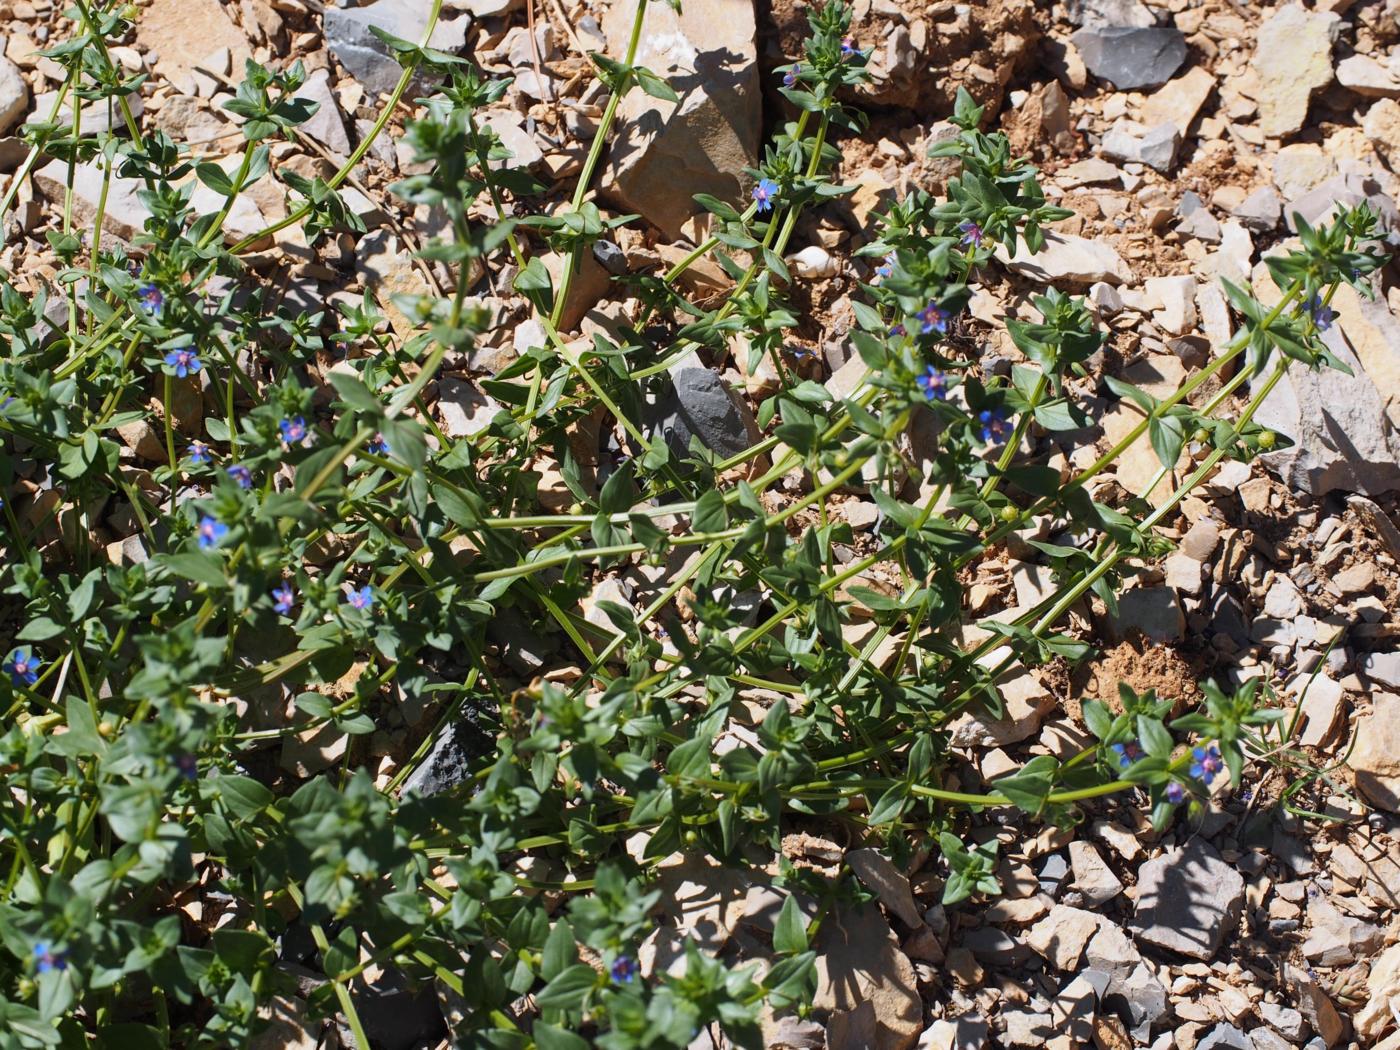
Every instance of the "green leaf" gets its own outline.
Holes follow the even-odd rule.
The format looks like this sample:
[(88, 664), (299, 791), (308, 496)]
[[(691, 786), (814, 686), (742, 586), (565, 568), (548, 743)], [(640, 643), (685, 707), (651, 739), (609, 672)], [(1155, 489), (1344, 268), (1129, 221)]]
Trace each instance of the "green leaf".
[(221, 589), (225, 587), (227, 582), (222, 563), (214, 557), (203, 553), (190, 552), (160, 556), (160, 563), (177, 576), (212, 587)]
[(728, 527), (728, 511), (722, 494), (718, 489), (710, 488), (697, 500), (692, 519), (693, 532), (704, 534), (720, 533)]
[(780, 953), (796, 953), (806, 951), (808, 946), (806, 925), (795, 896), (790, 895), (785, 900), (775, 924), (773, 936), (773, 949)]
[(1025, 764), (1018, 773), (994, 780), (992, 786), (1018, 808), (1033, 815), (1038, 815), (1044, 807), (1059, 766), (1058, 760), (1054, 756), (1042, 755), (1035, 758)]
[(581, 1008), (588, 993), (599, 984), (600, 977), (593, 968), (583, 963), (577, 963), (565, 969), (547, 984), (536, 996), (536, 1005), (541, 1009), (577, 1010)]
[(235, 816), (245, 820), (250, 819), (260, 814), (274, 799), (273, 793), (266, 786), (246, 775), (232, 774), (223, 774), (212, 781), (219, 795)]

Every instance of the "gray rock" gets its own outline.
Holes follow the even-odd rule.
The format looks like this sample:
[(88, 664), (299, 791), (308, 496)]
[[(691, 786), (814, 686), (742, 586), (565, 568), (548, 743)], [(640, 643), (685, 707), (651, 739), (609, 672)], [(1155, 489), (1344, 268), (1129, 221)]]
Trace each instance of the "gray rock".
[(1301, 214), (1306, 221), (1313, 225), (1318, 225), (1330, 219), (1336, 209), (1356, 206), (1364, 201), (1379, 215), (1381, 232), (1393, 233), (1400, 229), (1400, 215), (1393, 200), (1384, 193), (1380, 185), (1370, 177), (1354, 174), (1334, 176), (1290, 202), (1284, 207), (1284, 220), (1290, 232), (1297, 232), (1296, 214)]
[(1105, 26), (1148, 28), (1157, 25), (1157, 20), (1152, 11), (1138, 0), (1070, 0), (1068, 7), (1069, 17), (1075, 24), (1086, 27)]
[(413, 794), (431, 797), (471, 780), (474, 764), (494, 753), (495, 743), (489, 731), (481, 725), (480, 714), (473, 708), (465, 704), (458, 716), (440, 730), (429, 753), (404, 781), (400, 790), (403, 796)]
[(1247, 1050), (1253, 1050), (1253, 1044), (1247, 1034), (1232, 1025), (1220, 1022), (1196, 1043), (1197, 1050)]
[(1110, 984), (1103, 998), (1103, 1006), (1120, 1014), (1128, 1025), (1131, 1035), (1140, 1043), (1146, 1043), (1152, 1027), (1168, 1014), (1168, 990), (1145, 963), (1140, 963), (1126, 978)]
[[(387, 47), (371, 30), (372, 25), (394, 36), (416, 43), (421, 41), (431, 9), (431, 0), (377, 0), (371, 4), (353, 8), (325, 7), (323, 19), (323, 32), (326, 43), (332, 53), (367, 90), (379, 94), (391, 92), (403, 70)], [(453, 21), (439, 20), (430, 39), (430, 46), (455, 55), (464, 47), (468, 18), (460, 18)], [(428, 83), (420, 77), (415, 79), (415, 86), (421, 90)]]
[(974, 957), (985, 964), (997, 966), (1013, 966), (1022, 963), (1029, 953), (1024, 943), (1019, 939), (996, 927), (981, 927), (964, 933), (961, 944), (973, 953)]
[(29, 101), (28, 87), (17, 66), (7, 58), (0, 57), (0, 134), (6, 132), (18, 122), (25, 112)]
[(1038, 878), (1042, 892), (1056, 899), (1067, 882), (1070, 868), (1068, 862), (1063, 855), (1057, 853), (1049, 855), (1038, 874)]
[(1364, 675), (1372, 681), (1400, 689), (1400, 651), (1368, 653), (1361, 658), (1361, 669)]
[(1257, 1003), (1257, 1009), (1262, 1020), (1282, 1034), (1289, 1042), (1297, 1043), (1301, 1042), (1305, 1033), (1305, 1022), (1301, 1012), (1291, 1007), (1265, 1002)]
[[(671, 239), (679, 238), (684, 221), (698, 210), (693, 196), (699, 192), (743, 204), (750, 184), (743, 170), (756, 164), (761, 128), (760, 90), (753, 5), (747, 0), (690, 0), (677, 14), (667, 5), (650, 5), (637, 63), (669, 81), (682, 100), (675, 104), (634, 90), (625, 97), (618, 111), (619, 122), (600, 184), (602, 193), (661, 229)], [(635, 4), (612, 3), (604, 19), (610, 54), (621, 54), (629, 35)]]
[(1260, 1027), (1249, 1031), (1249, 1037), (1253, 1050), (1292, 1050), (1292, 1044), (1278, 1033), (1268, 1027)]
[(1087, 901), (1095, 905), (1101, 905), (1122, 893), (1123, 885), (1106, 864), (1092, 843), (1077, 841), (1069, 844), (1070, 858), (1074, 873), (1074, 887), (1082, 893)]
[(592, 244), (592, 252), (595, 259), (603, 269), (613, 276), (621, 276), (628, 273), (628, 265), (625, 253), (615, 243), (605, 240), (598, 240)]
[(1220, 243), (1222, 233), (1220, 225), (1197, 194), (1188, 190), (1182, 197), (1177, 210), (1181, 220), (1176, 228), (1182, 236), (1191, 237), (1210, 243)]
[(653, 434), (663, 436), (673, 453), (682, 457), (689, 456), (690, 439), (693, 435), (707, 448), (724, 459), (735, 456), (745, 451), (759, 440), (760, 435), (756, 421), (748, 406), (713, 369), (705, 367), (692, 352), (668, 370), (673, 386), (671, 394), (660, 403), (654, 415)]
[[(1313, 372), (1301, 363), (1293, 363), (1256, 412), (1255, 421), (1287, 436), (1294, 444), (1261, 457), (1263, 463), (1291, 487), (1317, 496), (1339, 489), (1373, 496), (1400, 489), (1400, 442), (1386, 414), (1387, 395), (1381, 394), (1374, 377), (1358, 358), (1340, 325), (1334, 323), (1321, 337), (1328, 349), (1352, 370), (1352, 375), (1325, 368)], [(1392, 354), (1400, 353), (1400, 321), (1391, 315), (1384, 302), (1358, 304), (1358, 323), (1375, 331), (1374, 341), (1390, 346)]]
[(1143, 163), (1164, 174), (1169, 172), (1174, 165), (1182, 139), (1181, 130), (1173, 123), (1164, 123), (1138, 132), (1132, 125), (1117, 125), (1104, 136), (1102, 147), (1105, 156), (1122, 161)]
[(294, 97), (312, 101), (318, 104), (317, 112), (299, 127), (300, 131), (338, 155), (348, 156), (351, 151), (351, 146), (338, 101), (330, 87), (328, 70), (323, 69), (312, 72)]
[(1141, 942), (1206, 961), (1212, 958), (1226, 935), (1234, 929), (1239, 919), (1244, 897), (1244, 882), (1237, 870), (1223, 861), (1214, 849), (1199, 839), (1193, 839), (1186, 848), (1158, 857), (1143, 864), (1138, 871), (1138, 897), (1132, 933)]
[(1141, 632), (1148, 639), (1155, 642), (1171, 642), (1180, 640), (1185, 634), (1185, 617), (1175, 593), (1171, 588), (1163, 586), (1133, 588), (1122, 595), (1118, 602), (1118, 615), (1113, 618), (1112, 626), (1116, 636), (1125, 637), (1135, 631)]
[(1158, 87), (1169, 81), (1186, 59), (1185, 38), (1181, 32), (1173, 28), (1114, 26), (1100, 26), (1078, 30), (1071, 38), (1089, 71), (1096, 77), (1111, 82), (1118, 90), (1135, 90)]
[(1282, 203), (1276, 191), (1270, 186), (1262, 186), (1251, 193), (1231, 212), (1246, 228), (1258, 232), (1270, 232), (1276, 229), (1282, 213)]
[(1290, 964), (1284, 964), (1284, 976), (1288, 986), (1289, 996), (1317, 1035), (1307, 1046), (1311, 1047), (1320, 1040), (1322, 1048), (1331, 1048), (1339, 1042), (1347, 1027), (1327, 994), (1307, 971)]

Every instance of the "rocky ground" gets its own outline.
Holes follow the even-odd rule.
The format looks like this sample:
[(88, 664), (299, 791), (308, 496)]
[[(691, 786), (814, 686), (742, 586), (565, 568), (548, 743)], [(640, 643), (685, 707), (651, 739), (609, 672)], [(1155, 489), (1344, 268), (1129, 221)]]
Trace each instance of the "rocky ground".
[[(843, 856), (878, 899), (824, 927), (823, 981), (813, 1020), (775, 1026), (772, 1046), (941, 1050), (985, 1046), (1211, 1048), (1400, 1047), (1400, 448), (1400, 270), (1389, 267), (1368, 303), (1343, 289), (1327, 344), (1355, 373), (1291, 371), (1257, 417), (1296, 442), (1252, 466), (1228, 463), (1167, 522), (1179, 551), (1139, 570), (1117, 616), (1085, 603), (1069, 625), (1102, 650), (1085, 668), (1007, 682), (1008, 719), (964, 718), (965, 784), (992, 779), (1030, 755), (1081, 747), (1080, 697), (1115, 695), (1118, 681), (1193, 700), (1198, 678), (1264, 679), (1297, 714), (1297, 748), (1318, 775), (1300, 780), (1261, 762), (1199, 822), (1156, 835), (1130, 797), (1093, 808), (1078, 834), (988, 824), (1002, 842), (1004, 899), (945, 912), (932, 880), (811, 832), (788, 840), (796, 863), (831, 871)], [(855, 39), (873, 51), (868, 133), (843, 140), (840, 180), (856, 192), (805, 217), (793, 250), (803, 314), (790, 351), (795, 365), (839, 390), (849, 356), (850, 294), (870, 265), (856, 256), (871, 212), (912, 185), (935, 190), (949, 172), (924, 155), (943, 134), (956, 87), (965, 86), (1042, 166), (1049, 195), (1074, 210), (1039, 257), (1009, 259), (972, 304), (968, 331), (993, 371), (1016, 357), (999, 318), (1027, 313), (1026, 293), (1043, 279), (1089, 297), (1113, 337), (1095, 366), (1165, 396), (1232, 334), (1218, 275), (1276, 296), (1259, 258), (1290, 238), (1294, 212), (1316, 222), (1339, 202), (1371, 201), (1394, 231), (1400, 190), (1400, 2), (1321, 0), (1309, 7), (1226, 0), (925, 0), (857, 0)], [(583, 336), (606, 329), (636, 304), (607, 297), (609, 274), (652, 272), (681, 258), (701, 237), (692, 194), (742, 200), (761, 137), (781, 116), (771, 68), (791, 59), (806, 25), (800, 0), (686, 0), (681, 17), (655, 3), (639, 62), (689, 88), (678, 111), (634, 92), (602, 176), (601, 204), (641, 216), (586, 268), (563, 324)], [(301, 58), (313, 73), (303, 93), (322, 104), (298, 145), (274, 148), (274, 168), (325, 174), (365, 135), (398, 71), (367, 25), (416, 39), (428, 4), (399, 0), (342, 8), (308, 0), (151, 0), (117, 57), (127, 71), (152, 74), (139, 95), (144, 119), (215, 159), (234, 155), (241, 140), (222, 107), (245, 58)], [(621, 52), (632, 3), (533, 0), (449, 0), (434, 42), (515, 81), (488, 119), (521, 164), (562, 188), (579, 169), (602, 110), (586, 51)], [(310, 246), (295, 226), (258, 245), (249, 264), (286, 301), (314, 310), (361, 294), (442, 289), (447, 274), (410, 256), (435, 230), (433, 213), (407, 210), (385, 188), (413, 168), (398, 114), (357, 170), (346, 194), (371, 231)], [(0, 67), (0, 133), (47, 112), (63, 71), (36, 52), (72, 30), (52, 0), (0, 0), (7, 37)], [(447, 435), (471, 435), (497, 407), (476, 383), (542, 340), (503, 274), (485, 296), (498, 321), (484, 345), (436, 385), (436, 410)], [(675, 923), (733, 951), (766, 913), (764, 893), (678, 862), (664, 873)], [(0, 263), (26, 291), (51, 284), (58, 265), (43, 236), (61, 221), (67, 164), (52, 160), (19, 188)], [(985, 617), (1036, 604), (1051, 579), (1033, 547), (1013, 542), (981, 562), (970, 590), (971, 612)], [(1077, 393), (1100, 429), (1067, 459), (1090, 460), (1133, 426), (1136, 412), (1086, 381)], [(421, 711), (392, 711), (371, 743), (388, 777), (431, 724)], [(282, 187), (269, 175), (231, 213), (225, 231), (231, 242), (286, 214)], [(335, 762), (345, 742), (289, 738), (270, 756), (292, 777)], [(119, 180), (106, 203), (105, 233), (129, 240), (145, 216), (134, 187)], [(262, 1046), (336, 1046), (337, 1033), (289, 1017), (270, 1030)], [(1099, 482), (1140, 493), (1158, 467), (1144, 446)], [(164, 461), (153, 430), (142, 422), (122, 430), (133, 463)], [(522, 674), (547, 662), (506, 629), (495, 654)], [(74, 207), (79, 222), (95, 214), (100, 175), (79, 164)], [(722, 296), (728, 279), (704, 262), (686, 275), (692, 297)], [(140, 541), (111, 521), (103, 538), (114, 561), (141, 557)], [(772, 392), (774, 374), (739, 374), (740, 353), (726, 375), (752, 399)], [(875, 506), (851, 493), (836, 508), (860, 532), (874, 524)], [(598, 595), (624, 601), (647, 582), (622, 575)], [(26, 150), (0, 138), (0, 170), (14, 172)], [(546, 469), (542, 499), (572, 500)], [(44, 492), (19, 505), (42, 518)], [(199, 427), (197, 404), (180, 426)]]

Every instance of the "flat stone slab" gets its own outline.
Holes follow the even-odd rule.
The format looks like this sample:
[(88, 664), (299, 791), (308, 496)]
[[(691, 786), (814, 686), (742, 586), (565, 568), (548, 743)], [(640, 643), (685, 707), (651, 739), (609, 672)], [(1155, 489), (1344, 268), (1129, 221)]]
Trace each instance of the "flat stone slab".
[(1137, 909), (1131, 928), (1134, 937), (1141, 943), (1207, 961), (1214, 956), (1225, 936), (1237, 927), (1244, 897), (1244, 879), (1234, 867), (1224, 862), (1210, 845), (1195, 839), (1184, 848), (1150, 860), (1139, 867)]

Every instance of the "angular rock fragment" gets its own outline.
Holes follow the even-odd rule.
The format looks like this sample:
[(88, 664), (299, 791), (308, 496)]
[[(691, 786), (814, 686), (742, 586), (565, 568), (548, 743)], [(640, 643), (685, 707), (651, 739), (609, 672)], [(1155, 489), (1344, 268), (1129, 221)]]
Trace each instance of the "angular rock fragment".
[(1174, 28), (1145, 28), (1115, 25), (1080, 29), (1071, 38), (1090, 73), (1099, 78), (1110, 82), (1120, 90), (1136, 90), (1159, 87), (1171, 79), (1187, 57), (1184, 34)]
[(1333, 12), (1309, 12), (1297, 4), (1290, 4), (1279, 9), (1259, 27), (1252, 65), (1260, 80), (1259, 125), (1264, 134), (1271, 137), (1282, 137), (1299, 131), (1306, 121), (1312, 94), (1333, 82), (1332, 47), (1340, 30), (1340, 17)]
[[(682, 99), (677, 104), (634, 90), (625, 97), (618, 110), (619, 122), (602, 177), (601, 191), (629, 211), (636, 211), (672, 239), (680, 238), (684, 221), (699, 210), (693, 195), (702, 192), (742, 206), (748, 186), (743, 170), (756, 164), (761, 122), (754, 12), (751, 0), (692, 0), (677, 14), (665, 4), (650, 4), (637, 62), (668, 81)], [(613, 0), (604, 21), (612, 55), (624, 53), (638, 0)]]
[(1134, 937), (1145, 943), (1205, 961), (1212, 958), (1226, 935), (1233, 930), (1239, 919), (1244, 897), (1244, 881), (1234, 867), (1224, 862), (1213, 848), (1198, 839), (1193, 839), (1188, 846), (1144, 863), (1138, 871), (1138, 896), (1133, 928)]

